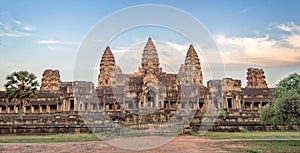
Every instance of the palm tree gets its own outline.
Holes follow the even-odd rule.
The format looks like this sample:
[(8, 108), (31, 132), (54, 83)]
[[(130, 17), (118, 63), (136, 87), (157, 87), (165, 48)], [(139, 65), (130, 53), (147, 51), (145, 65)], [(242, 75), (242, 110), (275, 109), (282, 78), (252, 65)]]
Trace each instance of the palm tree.
[(20, 119), (23, 119), (23, 107), (26, 106), (31, 98), (36, 98), (38, 94), (38, 90), (39, 84), (36, 80), (37, 77), (32, 73), (30, 73), (27, 71), (20, 71), (18, 72), (14, 72), (6, 77), (7, 83), (4, 85), (6, 90), (5, 94), (7, 98), (11, 101), (15, 102), (16, 104), (19, 108), (19, 115)]

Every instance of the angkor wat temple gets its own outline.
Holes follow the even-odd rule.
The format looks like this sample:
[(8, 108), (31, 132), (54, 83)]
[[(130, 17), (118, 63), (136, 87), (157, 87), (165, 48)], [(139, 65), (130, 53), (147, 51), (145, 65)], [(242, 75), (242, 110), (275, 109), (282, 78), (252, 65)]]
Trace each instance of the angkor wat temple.
[[(56, 132), (84, 132), (80, 116), (82, 112), (101, 112), (108, 119), (126, 124), (164, 122), (171, 120), (180, 114), (185, 117), (188, 111), (193, 114), (187, 126), (195, 129), (198, 128), (204, 115), (209, 108), (217, 113), (225, 109), (227, 113), (226, 118), (219, 118), (218, 125), (214, 124), (212, 130), (234, 131), (243, 126), (251, 130), (267, 129), (259, 124), (258, 111), (266, 105), (272, 102), (272, 95), (275, 89), (273, 88), (268, 88), (263, 70), (258, 68), (248, 68), (247, 77), (247, 86), (242, 88), (241, 80), (229, 78), (224, 78), (220, 80), (211, 80), (204, 84), (200, 60), (194, 47), (191, 44), (187, 50), (186, 57), (177, 74), (171, 74), (164, 72), (160, 66), (159, 57), (153, 41), (149, 38), (144, 48), (142, 56), (141, 65), (136, 73), (130, 74), (124, 74), (119, 66), (117, 66), (114, 56), (109, 47), (106, 48), (102, 57), (100, 64), (100, 73), (98, 77), (98, 84), (96, 88), (92, 82), (81, 81), (67, 82), (61, 81), (59, 71), (48, 69), (44, 71), (38, 98), (30, 100), (29, 104), (23, 108), (25, 122), (18, 119), (18, 108), (13, 101), (9, 101), (5, 96), (5, 91), (0, 91), (0, 125), (3, 127), (1, 133), (15, 133), (27, 131), (19, 127), (22, 126), (30, 128), (30, 124), (42, 128), (46, 127), (41, 125), (52, 125), (59, 128), (48, 128), (45, 132), (56, 130)], [(68, 130), (68, 128), (74, 128), (75, 130)]]

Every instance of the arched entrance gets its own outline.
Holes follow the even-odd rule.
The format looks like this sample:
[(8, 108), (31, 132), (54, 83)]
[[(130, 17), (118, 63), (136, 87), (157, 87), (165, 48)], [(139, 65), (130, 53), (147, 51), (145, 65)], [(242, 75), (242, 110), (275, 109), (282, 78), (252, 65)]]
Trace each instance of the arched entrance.
[(147, 96), (148, 107), (156, 107), (154, 106), (155, 102), (155, 98), (156, 94), (154, 90), (150, 87), (149, 89), (148, 87)]

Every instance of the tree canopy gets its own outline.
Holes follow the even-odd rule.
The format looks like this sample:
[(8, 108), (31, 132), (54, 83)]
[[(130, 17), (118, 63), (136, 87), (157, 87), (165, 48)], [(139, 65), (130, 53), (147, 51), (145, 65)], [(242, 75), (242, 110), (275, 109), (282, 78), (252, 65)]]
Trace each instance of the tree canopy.
[(261, 112), (260, 113), (260, 118), (261, 122), (265, 124), (270, 123), (274, 125), (284, 124), (291, 125), (300, 124), (300, 75), (296, 73), (293, 73), (279, 82), (276, 86), (277, 88), (274, 93), (273, 96), (273, 101), (271, 105), (265, 106)]
[(19, 113), (22, 113), (22, 107), (27, 104), (30, 98), (35, 98), (37, 97), (39, 84), (37, 80), (36, 82), (37, 77), (32, 73), (30, 73), (27, 71), (17, 71), (19, 72), (14, 72), (6, 77), (7, 83), (4, 85), (6, 90), (5, 94), (8, 99), (13, 100), (13, 102), (16, 102), (19, 107)]

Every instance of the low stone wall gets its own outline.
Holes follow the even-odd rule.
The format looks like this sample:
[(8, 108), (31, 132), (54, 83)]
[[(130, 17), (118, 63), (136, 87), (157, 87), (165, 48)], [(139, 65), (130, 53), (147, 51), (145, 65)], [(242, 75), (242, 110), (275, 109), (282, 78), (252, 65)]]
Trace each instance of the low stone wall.
[(61, 113), (41, 114), (25, 114), (21, 120), (19, 114), (3, 114), (5, 113), (0, 114), (0, 135), (7, 134), (47, 134), (70, 133), (77, 133), (100, 132), (106, 132), (104, 133), (114, 132), (118, 127), (108, 118), (102, 118), (97, 114), (99, 118), (97, 121), (94, 120), (93, 124), (90, 124), (88, 120), (84, 121), (81, 119), (81, 115), (87, 115), (85, 114), (79, 114), (75, 112), (65, 112)]
[[(215, 123), (211, 123), (208, 125), (213, 125), (210, 129), (210, 131), (223, 132), (239, 132), (244, 130), (253, 131), (300, 131), (300, 125), (289, 126), (287, 125), (282, 125), (274, 126), (270, 124), (266, 125), (261, 124), (259, 121), (259, 116), (258, 112), (231, 112), (229, 115), (228, 113), (226, 117), (218, 117), (218, 118)], [(192, 122), (190, 125), (192, 130), (195, 131), (199, 131), (199, 127), (201, 126), (205, 126), (206, 125), (201, 125), (201, 118), (197, 119), (198, 122)]]
[[(5, 113), (0, 113), (0, 135), (7, 134), (47, 134), (70, 133), (85, 133), (92, 132), (110, 134), (115, 134), (122, 133), (122, 131), (124, 124), (120, 124), (124, 122), (120, 120), (114, 120), (106, 115), (105, 113), (88, 113), (68, 112), (47, 113), (40, 114), (36, 113), (32, 114), (25, 114), (21, 120), (19, 114)], [(231, 132), (236, 132), (245, 130), (252, 131), (300, 131), (300, 125), (291, 127), (284, 125), (279, 126), (265, 125), (260, 124), (259, 121), (258, 114), (251, 112), (249, 113), (233, 113), (229, 114), (225, 117), (218, 117), (217, 121), (213, 123), (206, 122), (207, 126), (209, 125), (210, 131)], [(182, 131), (189, 131), (190, 129), (194, 131), (199, 131), (199, 126), (206, 126), (201, 124), (201, 116), (198, 116), (198, 118), (193, 120), (189, 125), (189, 123), (185, 124), (188, 126), (181, 125), (187, 129)], [(206, 117), (206, 121), (210, 118)]]
[(0, 125), (0, 134), (16, 134), (25, 135), (30, 134), (50, 134), (69, 133), (85, 133), (89, 132), (89, 130), (88, 128), (81, 125), (72, 125), (68, 126), (64, 125), (49, 125), (45, 124), (47, 125)]

